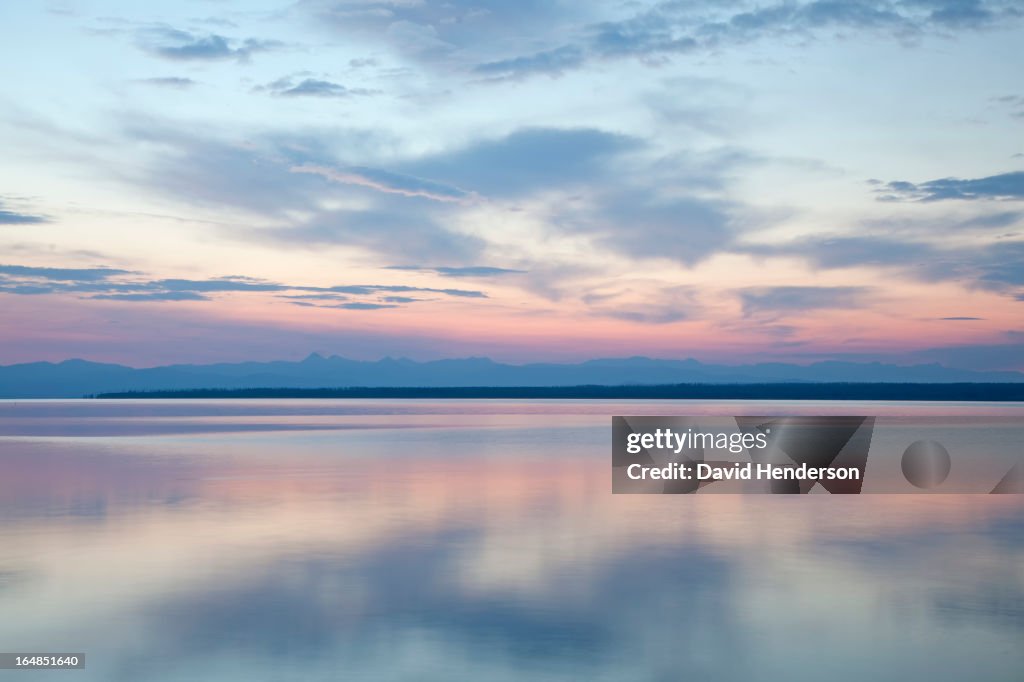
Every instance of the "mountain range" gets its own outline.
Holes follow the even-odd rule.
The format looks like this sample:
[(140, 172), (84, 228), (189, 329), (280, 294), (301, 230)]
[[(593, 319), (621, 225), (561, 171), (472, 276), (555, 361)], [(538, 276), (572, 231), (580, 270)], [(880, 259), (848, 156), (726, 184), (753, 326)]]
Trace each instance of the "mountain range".
[(143, 368), (73, 359), (57, 363), (39, 362), (0, 366), (0, 398), (75, 398), (98, 393), (134, 391), (205, 389), (371, 387), (508, 387), (604, 385), (737, 384), (812, 382), (899, 383), (1024, 382), (1024, 373), (1011, 371), (978, 371), (950, 368), (938, 364), (906, 365), (828, 361), (805, 365), (766, 363), (739, 365), (706, 364), (693, 359), (671, 360), (638, 357), (591, 360), (575, 364), (539, 363), (513, 365), (478, 357), (420, 362), (402, 358), (361, 361), (313, 353), (301, 361), (240, 362), (199, 365), (182, 364)]

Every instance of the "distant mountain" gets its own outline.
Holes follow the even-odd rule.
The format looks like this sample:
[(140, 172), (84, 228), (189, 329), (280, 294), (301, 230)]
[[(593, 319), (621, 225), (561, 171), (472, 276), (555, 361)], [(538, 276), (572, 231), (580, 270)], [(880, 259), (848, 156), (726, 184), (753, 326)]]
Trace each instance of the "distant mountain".
[(640, 357), (592, 360), (575, 364), (540, 363), (513, 365), (476, 357), (425, 362), (388, 358), (377, 361), (356, 361), (335, 356), (325, 357), (314, 353), (302, 361), (245, 362), (202, 365), (172, 365), (141, 369), (75, 359), (57, 363), (42, 362), (0, 366), (0, 398), (64, 398), (109, 392), (202, 389), (375, 387), (506, 387), (605, 385), (658, 385), (683, 383), (734, 384), (814, 382), (899, 383), (1024, 382), (1024, 374), (1017, 372), (982, 372), (949, 368), (936, 364), (901, 366), (879, 363), (821, 362), (806, 366), (781, 363), (764, 363), (732, 366), (701, 363), (695, 360), (663, 360)]

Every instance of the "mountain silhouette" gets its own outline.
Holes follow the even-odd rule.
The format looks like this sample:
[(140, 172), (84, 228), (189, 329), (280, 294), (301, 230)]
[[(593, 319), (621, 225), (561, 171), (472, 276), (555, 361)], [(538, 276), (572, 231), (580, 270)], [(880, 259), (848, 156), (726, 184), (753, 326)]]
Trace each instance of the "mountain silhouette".
[(703, 363), (692, 359), (667, 360), (642, 357), (598, 359), (572, 364), (545, 363), (507, 364), (480, 357), (419, 362), (403, 358), (386, 358), (376, 361), (360, 361), (313, 353), (301, 361), (240, 362), (199, 365), (184, 364), (139, 368), (74, 359), (57, 363), (39, 362), (0, 366), (0, 398), (75, 398), (98, 393), (136, 391), (202, 389), (366, 387), (512, 387), (603, 385), (727, 384), (852, 382), (857, 383), (987, 383), (1024, 382), (1024, 373), (1008, 371), (986, 372), (950, 368), (935, 364), (904, 366), (880, 363), (822, 362), (804, 366), (784, 363), (763, 363), (733, 366)]

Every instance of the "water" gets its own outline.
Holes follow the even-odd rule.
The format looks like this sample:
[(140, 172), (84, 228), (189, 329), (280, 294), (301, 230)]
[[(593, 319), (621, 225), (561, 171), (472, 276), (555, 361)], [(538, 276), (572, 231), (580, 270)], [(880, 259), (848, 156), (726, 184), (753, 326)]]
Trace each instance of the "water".
[(857, 414), (999, 418), (1024, 416), (1024, 405), (842, 403), (470, 401), (368, 401), (0, 402), (0, 650), (86, 652), (86, 670), (53, 672), (0, 671), (0, 679), (137, 681), (144, 680), (1022, 680), (1024, 672), (1024, 496), (945, 495), (805, 496), (611, 496), (610, 492), (610, 414)]

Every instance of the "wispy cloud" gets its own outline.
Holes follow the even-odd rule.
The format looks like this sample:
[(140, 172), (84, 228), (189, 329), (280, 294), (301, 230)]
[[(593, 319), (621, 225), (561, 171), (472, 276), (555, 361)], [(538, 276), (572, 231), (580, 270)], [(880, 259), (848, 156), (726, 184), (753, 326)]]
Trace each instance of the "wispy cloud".
[(182, 77), (150, 77), (152, 78), (138, 79), (136, 82), (143, 84), (160, 87), (181, 90), (188, 89), (196, 85), (198, 82), (190, 78)]
[(92, 268), (61, 268), (28, 266), (4, 264), (0, 266), (0, 274), (10, 276), (53, 281), (64, 281), (93, 282), (105, 280), (122, 275), (137, 274), (131, 271), (119, 269), (102, 267)]
[(666, 0), (642, 6), (630, 17), (580, 26), (577, 40), (478, 64), (474, 71), (497, 79), (520, 79), (535, 74), (558, 75), (590, 63), (630, 57), (653, 61), (680, 54), (726, 50), (773, 38), (798, 37), (809, 40), (834, 30), (887, 36), (905, 43), (923, 35), (984, 29), (1021, 20), (1021, 13), (1013, 3), (1002, 0), (859, 0), (855, 2), (836, 2), (832, 0), (787, 1), (764, 4), (740, 1), (713, 5)]
[(199, 293), (190, 291), (166, 291), (164, 292), (138, 293), (128, 294), (100, 294), (90, 297), (99, 300), (107, 300), (141, 302), (164, 301), (205, 301), (211, 299)]
[(696, 302), (696, 291), (690, 287), (673, 287), (654, 300), (617, 306), (603, 305), (596, 306), (591, 309), (591, 314), (638, 324), (657, 325), (670, 324), (693, 318), (698, 309)]
[(746, 252), (762, 256), (792, 256), (805, 259), (816, 267), (830, 269), (869, 267), (892, 269), (907, 277), (928, 282), (944, 281), (959, 282), (974, 288), (981, 288), (1006, 293), (1014, 293), (1017, 286), (1024, 286), (1024, 241), (997, 240), (953, 247), (943, 242), (902, 239), (895, 236), (870, 236), (858, 237), (821, 235), (815, 238), (782, 244), (751, 247)]
[[(72, 294), (92, 299), (131, 302), (209, 301), (220, 294), (243, 293), (271, 293), (297, 304), (356, 310), (370, 310), (386, 307), (393, 307), (423, 300), (394, 294), (429, 293), (457, 299), (487, 299), (487, 294), (481, 290), (424, 287), (393, 284), (348, 284), (323, 287), (275, 282), (240, 276), (233, 276), (205, 279), (145, 278), (142, 273), (112, 268), (60, 268), (13, 265), (0, 265), (0, 294), (25, 295)], [(351, 297), (362, 297), (369, 299), (352, 301)]]
[(349, 303), (343, 303), (332, 306), (329, 307), (351, 310), (376, 310), (399, 307), (397, 305), (384, 303), (351, 302)]
[(4, 202), (0, 200), (0, 225), (13, 225), (36, 224), (48, 222), (48, 219), (42, 216), (4, 209)]
[(784, 313), (789, 314), (826, 309), (836, 309), (841, 310), (862, 307), (866, 297), (872, 292), (872, 288), (859, 286), (779, 286), (775, 287), (754, 287), (738, 291), (744, 315), (751, 316), (763, 313)]
[(1017, 171), (973, 179), (945, 178), (919, 183), (904, 181), (892, 181), (879, 185), (875, 191), (880, 193), (879, 201), (919, 201), (928, 202), (946, 200), (1024, 200), (1024, 171)]
[(487, 245), (483, 239), (449, 229), (425, 210), (397, 208), (373, 208), (366, 210), (323, 210), (296, 224), (246, 234), (247, 239), (257, 238), (276, 245), (302, 250), (321, 249), (326, 246), (337, 246), (361, 248), (390, 257), (425, 257), (463, 261), (477, 259)]
[(198, 34), (164, 25), (159, 25), (140, 29), (138, 35), (140, 46), (149, 53), (162, 58), (177, 61), (190, 61), (247, 60), (254, 54), (281, 48), (284, 44), (278, 41), (250, 38), (236, 40), (217, 34)]
[(1006, 109), (1012, 117), (1020, 119), (1024, 118), (1024, 96), (1020, 95), (1003, 95), (991, 98), (996, 104)]
[(445, 202), (457, 202), (466, 200), (472, 196), (469, 192), (456, 187), (415, 177), (373, 168), (354, 166), (346, 168), (333, 168), (316, 165), (292, 166), (291, 172), (317, 175), (337, 183), (365, 187), (389, 194), (396, 194), (409, 197), (420, 197)]
[(434, 288), (399, 285), (341, 285), (319, 289), (323, 291), (363, 295), (382, 292), (393, 292), (397, 293), (408, 292), (424, 292), (439, 293), (449, 296), (464, 298), (487, 298), (486, 293), (478, 290), (472, 290), (448, 288)]
[(257, 91), (264, 91), (277, 96), (288, 97), (344, 98), (361, 95), (369, 95), (378, 94), (379, 91), (362, 88), (350, 88), (338, 83), (328, 80), (308, 77), (299, 79), (289, 76), (278, 79), (258, 88)]
[(410, 160), (397, 165), (399, 171), (487, 196), (512, 197), (554, 187), (568, 187), (606, 176), (611, 170), (610, 163), (624, 153), (640, 149), (644, 142), (637, 138), (594, 128), (546, 128), (529, 127), (519, 129), (502, 137), (477, 139), (463, 146)]
[(559, 76), (572, 69), (580, 67), (585, 62), (585, 52), (580, 46), (572, 45), (563, 46), (526, 55), (482, 63), (475, 66), (473, 70), (481, 75), (503, 79), (522, 79), (534, 74), (541, 73), (552, 76)]
[(410, 271), (427, 272), (447, 277), (490, 277), (514, 274), (526, 274), (526, 270), (513, 269), (489, 266), (469, 266), (457, 267), (414, 265), (391, 265), (384, 268), (390, 270)]

